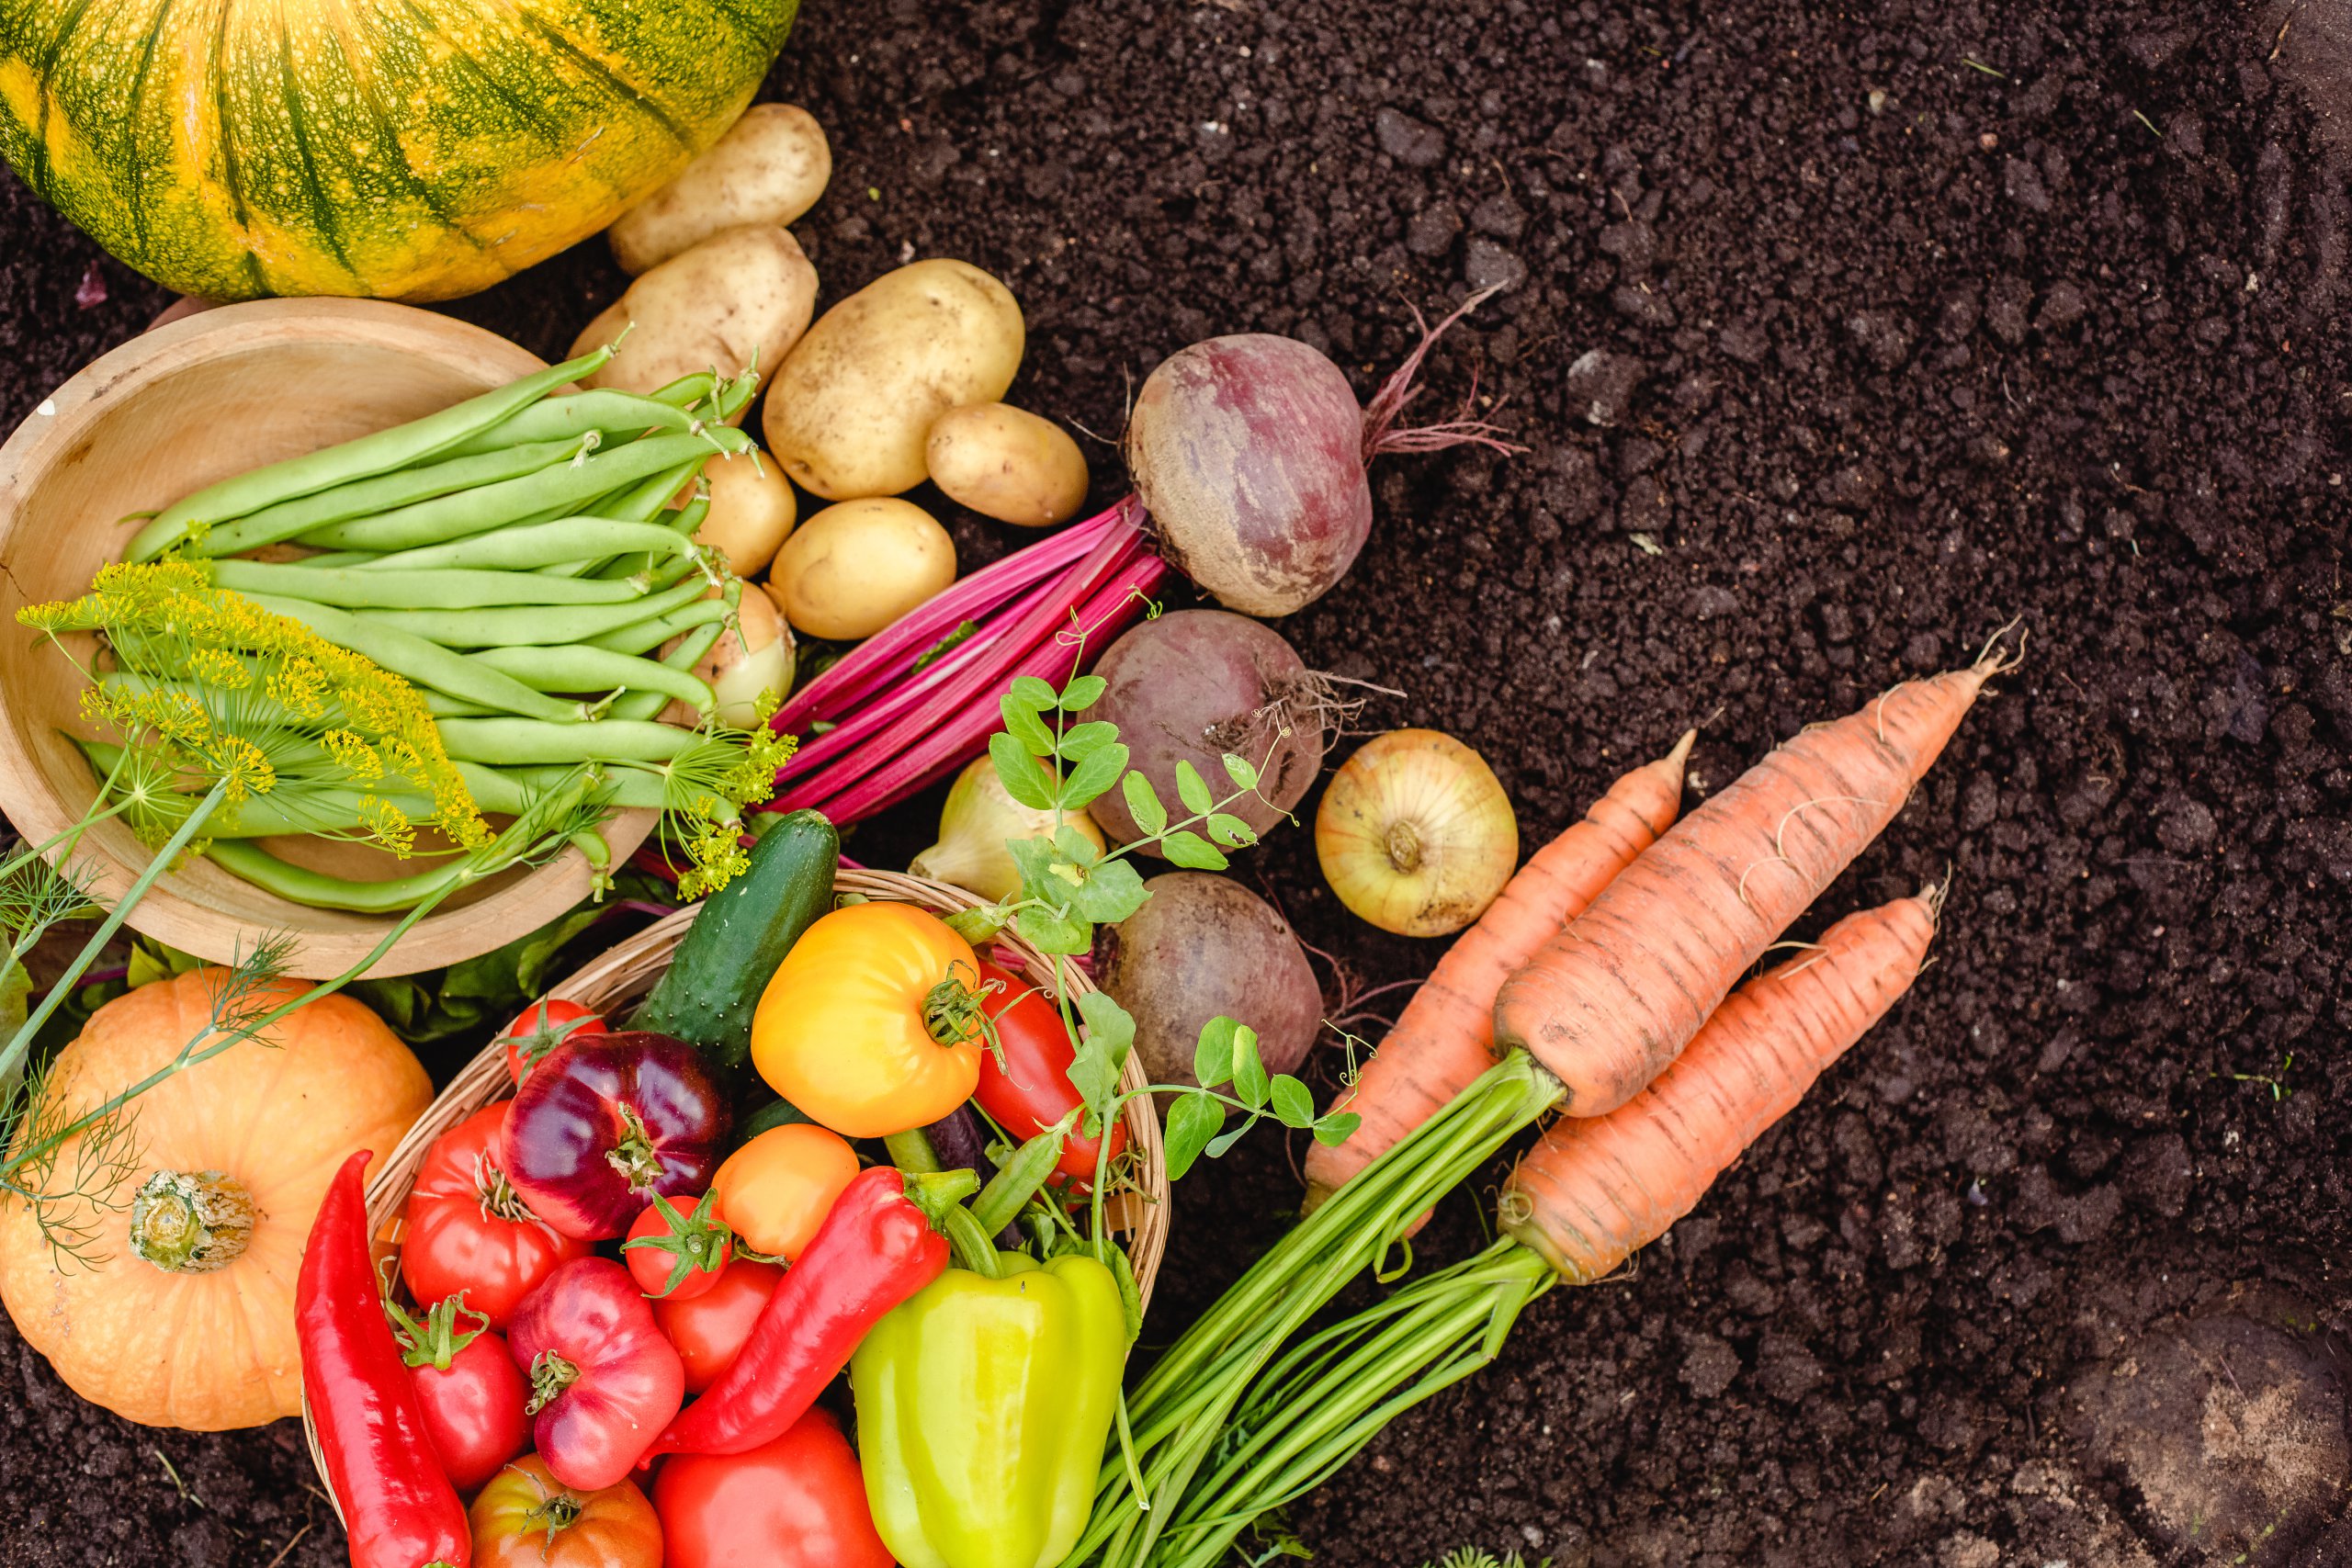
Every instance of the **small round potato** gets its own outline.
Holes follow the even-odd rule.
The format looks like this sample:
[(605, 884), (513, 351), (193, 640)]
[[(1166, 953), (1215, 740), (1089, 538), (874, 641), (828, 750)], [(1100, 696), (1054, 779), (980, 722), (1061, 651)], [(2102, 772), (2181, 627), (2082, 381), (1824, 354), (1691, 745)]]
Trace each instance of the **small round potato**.
[(1025, 342), (1019, 305), (1000, 280), (959, 260), (930, 259), (899, 268), (835, 305), (818, 321), (781, 367), (767, 393), (763, 420), (768, 445), (796, 482), (829, 501), (898, 495), (926, 479), (925, 439), (935, 420), (954, 407), (1001, 400), (1017, 372)]
[(637, 276), (725, 229), (747, 225), (788, 226), (813, 207), (828, 185), (831, 170), (830, 148), (821, 127), (804, 108), (786, 104), (758, 104), (748, 108), (733, 127), (673, 180), (616, 220), (607, 231), (615, 259), (626, 273)]
[(764, 372), (781, 363), (809, 326), (818, 287), (817, 274), (793, 237), (780, 228), (753, 226), (724, 231), (645, 273), (581, 333), (571, 351), (574, 357), (628, 335), (611, 361), (582, 384), (649, 393), (684, 375), (711, 368), (730, 377), (755, 364)]
[(1074, 439), (1052, 422), (999, 401), (953, 408), (933, 423), (926, 442), (929, 476), (947, 498), (984, 516), (1023, 526), (1048, 526), (1068, 520), (1084, 504), (1089, 484), (1089, 465)]
[(770, 578), (779, 588), (786, 617), (795, 628), (823, 639), (850, 640), (868, 637), (952, 584), (956, 575), (956, 549), (946, 531), (921, 507), (895, 498), (864, 498), (838, 503), (815, 513), (788, 539), (775, 559)]
[[(775, 604), (758, 584), (743, 583), (736, 618), (696, 665), (694, 673), (712, 686), (716, 701), (715, 717), (736, 728), (750, 728), (758, 722), (758, 706), (763, 694), (773, 690), (779, 701), (790, 693), (796, 664), (796, 641)], [(684, 702), (673, 701), (661, 716), (666, 722), (691, 727), (700, 718)], [(663, 651), (676, 647), (675, 638)]]
[(792, 531), (797, 520), (797, 498), (773, 457), (755, 449), (707, 463), (702, 471), (709, 491), (710, 509), (694, 535), (696, 542), (718, 549), (725, 556), (729, 570), (747, 580), (765, 568)]

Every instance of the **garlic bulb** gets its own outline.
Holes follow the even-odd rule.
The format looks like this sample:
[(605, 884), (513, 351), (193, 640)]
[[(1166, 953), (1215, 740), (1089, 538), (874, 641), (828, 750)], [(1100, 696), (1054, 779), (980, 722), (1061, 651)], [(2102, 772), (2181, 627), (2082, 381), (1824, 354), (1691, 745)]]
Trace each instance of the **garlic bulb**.
[(1476, 919), (1499, 893), (1518, 863), (1518, 832), (1512, 807), (1492, 770), (1475, 750), (1442, 732), (1417, 728), (1390, 731), (1365, 744), (1335, 773), (1323, 796), (1315, 824), (1317, 857), (1327, 882), (1347, 908), (1379, 928), (1404, 935), (1434, 936), (1453, 932)]
[[(966, 766), (952, 785), (943, 809), (938, 841), (917, 855), (909, 867), (909, 874), (960, 886), (994, 902), (1013, 897), (1021, 886), (1020, 872), (1007, 846), (1010, 840), (1051, 835), (1057, 829), (1056, 813), (1023, 806), (1006, 792), (989, 756), (983, 755)], [(1061, 814), (1058, 821), (1082, 834), (1099, 852), (1105, 845), (1102, 833), (1083, 808)]]

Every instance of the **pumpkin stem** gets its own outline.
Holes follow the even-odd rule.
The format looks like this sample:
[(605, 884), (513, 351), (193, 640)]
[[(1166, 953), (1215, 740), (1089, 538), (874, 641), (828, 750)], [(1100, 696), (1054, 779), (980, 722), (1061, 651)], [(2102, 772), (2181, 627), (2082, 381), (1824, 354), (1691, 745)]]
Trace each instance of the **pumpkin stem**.
[(136, 1255), (166, 1273), (201, 1273), (224, 1268), (244, 1251), (254, 1225), (255, 1209), (247, 1188), (221, 1172), (158, 1170), (150, 1176), (133, 1197), (129, 1238)]

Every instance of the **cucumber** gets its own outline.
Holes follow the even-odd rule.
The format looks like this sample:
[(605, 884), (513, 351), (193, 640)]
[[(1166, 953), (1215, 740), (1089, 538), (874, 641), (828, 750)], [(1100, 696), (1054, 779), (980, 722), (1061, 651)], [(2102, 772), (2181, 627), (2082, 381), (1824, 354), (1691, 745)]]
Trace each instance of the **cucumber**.
[(754, 1010), (770, 979), (801, 933), (831, 907), (840, 841), (833, 825), (818, 811), (801, 810), (786, 816), (753, 845), (747, 869), (706, 901), (654, 989), (630, 1021), (629, 1028), (659, 1032), (686, 1041), (729, 1077), (740, 1076), (749, 1062), (751, 1026)]

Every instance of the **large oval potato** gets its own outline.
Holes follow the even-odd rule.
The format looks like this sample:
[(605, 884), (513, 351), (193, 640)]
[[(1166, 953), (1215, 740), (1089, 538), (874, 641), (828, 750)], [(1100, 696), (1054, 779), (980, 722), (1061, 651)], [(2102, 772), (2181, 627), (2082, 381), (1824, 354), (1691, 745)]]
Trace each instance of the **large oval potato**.
[(1019, 368), (1025, 340), (1020, 308), (1006, 287), (987, 272), (956, 260), (930, 259), (894, 270), (830, 309), (802, 338), (768, 389), (763, 421), (768, 446), (795, 481), (829, 501), (895, 495), (921, 484), (927, 476), (925, 441), (932, 425), (951, 408), (1001, 400)]
[(619, 338), (625, 327), (631, 330), (612, 360), (582, 383), (647, 394), (686, 374), (711, 369), (730, 377), (755, 364), (765, 373), (781, 363), (809, 327), (818, 287), (816, 271), (792, 236), (778, 227), (750, 226), (721, 231), (645, 273), (579, 335), (571, 352), (574, 357)]
[(900, 499), (878, 497), (842, 502), (814, 513), (793, 534), (776, 558), (771, 575), (788, 621), (796, 628), (819, 637), (846, 641), (868, 637), (954, 582), (956, 567), (954, 543), (944, 529), (922, 509)]
[(926, 460), (931, 479), (949, 499), (987, 517), (1023, 526), (1048, 526), (1068, 520), (1084, 504), (1090, 479), (1087, 461), (1074, 439), (1052, 422), (1000, 401), (950, 409), (933, 423), (926, 441)]
[(693, 161), (678, 177), (616, 220), (606, 232), (615, 258), (625, 273), (639, 275), (726, 229), (747, 225), (787, 226), (812, 208), (827, 187), (831, 171), (830, 148), (822, 128), (805, 109), (787, 104), (759, 104), (752, 107), (717, 142)]
[(720, 550), (735, 576), (750, 579), (766, 567), (791, 532), (797, 520), (797, 498), (773, 457), (754, 450), (705, 464), (703, 473), (710, 501), (709, 510), (695, 534), (695, 542)]

